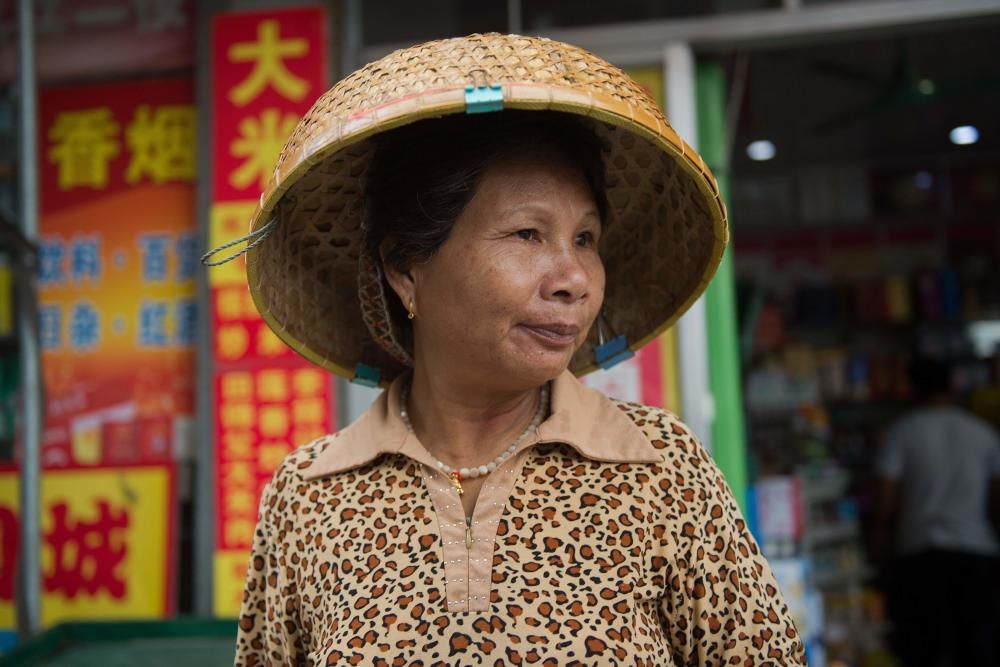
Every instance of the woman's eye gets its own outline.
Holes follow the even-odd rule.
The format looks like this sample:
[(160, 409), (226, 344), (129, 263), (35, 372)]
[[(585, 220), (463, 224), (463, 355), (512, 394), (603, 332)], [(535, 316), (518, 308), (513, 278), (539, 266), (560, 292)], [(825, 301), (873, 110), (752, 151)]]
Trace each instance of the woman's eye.
[(576, 241), (577, 245), (584, 247), (591, 247), (596, 245), (596, 241), (595, 236), (592, 232), (583, 232), (576, 237)]
[(516, 231), (515, 235), (520, 239), (528, 241), (532, 240), (536, 240), (538, 237), (537, 231), (533, 229), (524, 229)]

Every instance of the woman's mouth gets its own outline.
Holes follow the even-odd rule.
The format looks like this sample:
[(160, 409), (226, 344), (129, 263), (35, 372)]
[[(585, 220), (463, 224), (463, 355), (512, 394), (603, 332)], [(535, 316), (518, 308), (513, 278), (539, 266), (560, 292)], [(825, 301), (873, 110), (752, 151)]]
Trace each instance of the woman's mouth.
[(563, 347), (575, 343), (580, 331), (579, 325), (564, 323), (534, 323), (532, 324), (521, 324), (522, 328), (543, 342), (550, 346)]

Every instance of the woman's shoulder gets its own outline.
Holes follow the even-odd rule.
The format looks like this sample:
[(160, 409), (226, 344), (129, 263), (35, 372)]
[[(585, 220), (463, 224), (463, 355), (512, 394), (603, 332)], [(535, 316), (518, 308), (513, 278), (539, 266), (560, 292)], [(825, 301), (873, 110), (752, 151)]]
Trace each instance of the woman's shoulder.
[(306, 480), (306, 473), (320, 456), (333, 442), (336, 434), (332, 433), (318, 437), (313, 440), (298, 446), (288, 452), (273, 473), (272, 484), (283, 489), (290, 482), (301, 482)]
[[(627, 415), (663, 458), (663, 462), (651, 467), (656, 486), (668, 498), (699, 498), (705, 501), (712, 499), (710, 511), (721, 505), (729, 510), (731, 493), (724, 476), (709, 452), (702, 444), (691, 428), (670, 410), (613, 399), (614, 404)], [(674, 509), (704, 511), (705, 507), (692, 504)]]
[(693, 432), (676, 414), (665, 408), (656, 407), (615, 399), (608, 399), (627, 416), (649, 441), (652, 446), (659, 450), (668, 460), (671, 456), (697, 454), (708, 454)]

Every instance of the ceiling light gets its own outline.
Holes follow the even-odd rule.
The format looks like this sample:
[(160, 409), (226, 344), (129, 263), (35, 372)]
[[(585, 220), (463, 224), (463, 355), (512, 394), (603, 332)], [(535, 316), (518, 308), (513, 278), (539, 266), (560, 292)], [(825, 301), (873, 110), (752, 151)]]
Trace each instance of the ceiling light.
[(958, 145), (969, 145), (974, 144), (978, 141), (979, 135), (977, 128), (970, 125), (964, 125), (953, 128), (950, 132), (949, 136), (952, 143)]
[(747, 154), (753, 161), (766, 161), (775, 157), (776, 151), (775, 145), (770, 140), (758, 140), (750, 143), (747, 147)]

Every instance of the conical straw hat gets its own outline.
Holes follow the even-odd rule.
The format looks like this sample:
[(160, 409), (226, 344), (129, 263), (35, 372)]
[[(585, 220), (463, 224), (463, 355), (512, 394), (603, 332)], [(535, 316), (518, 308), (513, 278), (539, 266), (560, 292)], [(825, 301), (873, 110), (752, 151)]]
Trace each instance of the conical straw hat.
[[(628, 348), (634, 351), (668, 328), (703, 292), (720, 262), (728, 237), (727, 215), (715, 180), (699, 155), (677, 136), (655, 101), (624, 72), (583, 49), (549, 39), (497, 34), (476, 34), (465, 37), (435, 41), (396, 51), (348, 76), (322, 95), (295, 128), (284, 148), (250, 225), (259, 236), (247, 253), (247, 275), (254, 302), (267, 323), (284, 342), (317, 365), (353, 380), (358, 374), (385, 384), (405, 368), (372, 334), (363, 313), (372, 316), (364, 279), (359, 295), (359, 264), (362, 256), (363, 179), (373, 152), (373, 136), (422, 119), (477, 112), (502, 113), (502, 109), (567, 112), (589, 119), (602, 144), (609, 211), (599, 250), (606, 268), (605, 314), (608, 327), (627, 341)], [(574, 356), (570, 370), (582, 375), (598, 367), (594, 354), (599, 338), (596, 325), (585, 345)]]

